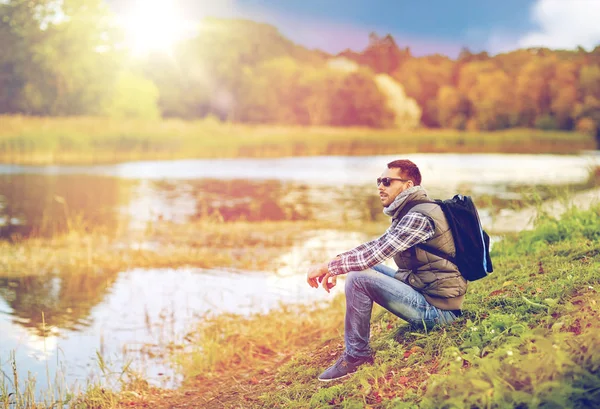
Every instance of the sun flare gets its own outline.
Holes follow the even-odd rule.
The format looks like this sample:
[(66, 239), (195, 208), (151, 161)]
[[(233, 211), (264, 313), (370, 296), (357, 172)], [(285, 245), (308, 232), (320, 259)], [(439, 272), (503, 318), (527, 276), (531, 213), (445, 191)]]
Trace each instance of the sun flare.
[(177, 8), (176, 3), (168, 0), (138, 0), (133, 7), (127, 14), (124, 19), (124, 28), (126, 35), (127, 43), (135, 55), (142, 55), (154, 51), (159, 51), (169, 53), (177, 42), (185, 37), (186, 33), (190, 31), (190, 26), (185, 20), (182, 15), (183, 13)]

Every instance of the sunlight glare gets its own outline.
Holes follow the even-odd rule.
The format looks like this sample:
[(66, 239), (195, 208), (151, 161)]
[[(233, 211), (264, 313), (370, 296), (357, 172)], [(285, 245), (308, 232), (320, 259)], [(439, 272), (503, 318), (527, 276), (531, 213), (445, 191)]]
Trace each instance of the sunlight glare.
[(127, 15), (124, 20), (124, 27), (128, 44), (131, 48), (134, 54), (141, 55), (154, 51), (170, 52), (175, 44), (183, 38), (189, 30), (189, 25), (182, 16), (181, 10), (178, 9), (175, 2), (167, 0), (138, 0), (132, 9)]

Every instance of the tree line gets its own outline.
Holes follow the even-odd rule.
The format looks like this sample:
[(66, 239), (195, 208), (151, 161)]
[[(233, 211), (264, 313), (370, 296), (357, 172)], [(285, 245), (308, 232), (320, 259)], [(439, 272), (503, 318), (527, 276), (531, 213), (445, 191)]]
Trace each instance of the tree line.
[(224, 121), (263, 124), (388, 127), (439, 127), (463, 130), (496, 130), (514, 127), (533, 127), (541, 129), (579, 130), (600, 137), (600, 46), (589, 52), (581, 48), (573, 50), (523, 49), (491, 56), (485, 52), (473, 53), (465, 48), (455, 60), (444, 55), (412, 56), (410, 48), (400, 48), (392, 36), (371, 35), (368, 47), (360, 52), (348, 50), (336, 55), (309, 49), (293, 43), (272, 26), (251, 21), (207, 18), (199, 22), (197, 34), (180, 42), (170, 53), (156, 53), (135, 59), (124, 45), (124, 37), (106, 4), (101, 0), (2, 0), (0, 8), (0, 113), (48, 116), (98, 115), (114, 117), (173, 117), (194, 119), (212, 116)]

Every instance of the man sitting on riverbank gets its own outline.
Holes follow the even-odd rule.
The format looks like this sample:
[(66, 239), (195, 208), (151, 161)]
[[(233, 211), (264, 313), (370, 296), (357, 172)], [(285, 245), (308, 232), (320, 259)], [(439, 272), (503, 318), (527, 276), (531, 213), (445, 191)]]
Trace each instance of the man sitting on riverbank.
[[(421, 185), (421, 175), (417, 166), (409, 160), (397, 160), (387, 164), (387, 168), (377, 180), (378, 190), (384, 213), (391, 217), (391, 225), (382, 236), (339, 255), (329, 262), (312, 266), (308, 271), (307, 280), (312, 287), (318, 288), (320, 281), (327, 292), (336, 285), (336, 275), (349, 273), (345, 284), (346, 304), (345, 327), (345, 350), (336, 363), (321, 374), (318, 379), (322, 381), (330, 381), (342, 378), (356, 371), (359, 366), (372, 360), (372, 352), (369, 346), (370, 322), (373, 301), (414, 326), (430, 328), (437, 324), (446, 324), (452, 322), (461, 314), (460, 309), (466, 292), (467, 282), (452, 262), (420, 249), (417, 244), (425, 242), (429, 246), (451, 255), (455, 254), (454, 241), (442, 209), (434, 203), (419, 203), (406, 212), (405, 205), (413, 201), (429, 200), (426, 191)], [(393, 256), (398, 270), (379, 264)]]

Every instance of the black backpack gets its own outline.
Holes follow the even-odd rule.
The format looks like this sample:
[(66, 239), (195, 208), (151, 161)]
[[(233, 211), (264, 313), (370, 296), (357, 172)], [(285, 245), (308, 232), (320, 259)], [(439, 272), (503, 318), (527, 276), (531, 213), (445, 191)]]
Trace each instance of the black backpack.
[(463, 277), (469, 281), (474, 281), (486, 277), (488, 273), (493, 272), (492, 262), (489, 249), (489, 236), (482, 228), (477, 210), (470, 196), (456, 195), (451, 199), (430, 201), (426, 200), (418, 200), (407, 203), (401, 211), (403, 217), (414, 206), (424, 203), (435, 203), (440, 206), (445, 215), (453, 236), (457, 256), (453, 257), (437, 249), (423, 243), (416, 245), (423, 250), (448, 260), (457, 266)]

